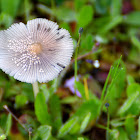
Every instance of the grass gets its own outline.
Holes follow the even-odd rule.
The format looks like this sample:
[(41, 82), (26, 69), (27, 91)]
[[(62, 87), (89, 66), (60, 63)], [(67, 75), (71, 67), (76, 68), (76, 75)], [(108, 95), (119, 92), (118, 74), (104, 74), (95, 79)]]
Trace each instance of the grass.
[[(101, 140), (105, 139), (110, 140), (121, 140), (125, 139), (134, 140), (140, 140), (140, 77), (139, 73), (140, 57), (140, 51), (139, 46), (140, 42), (139, 38), (140, 32), (140, 21), (139, 14), (140, 4), (137, 0), (134, 2), (127, 2), (120, 0), (116, 1), (112, 0), (91, 1), (83, 0), (85, 1), (75, 0), (70, 1), (42, 0), (31, 1), (27, 0), (23, 1), (17, 0), (2, 0), (0, 3), (0, 30), (6, 29), (13, 23), (21, 21), (25, 23), (29, 20), (37, 17), (50, 19), (57, 22), (61, 28), (67, 29), (71, 34), (75, 48), (75, 54), (72, 59), (70, 66), (64, 69), (64, 73), (54, 80), (47, 83), (39, 84), (39, 92), (35, 99), (34, 96), (32, 86), (31, 84), (24, 83), (17, 81), (0, 70), (0, 140), (8, 139), (35, 140), (46, 140), (92, 140), (94, 139)], [(97, 69), (94, 65), (95, 60), (99, 61), (100, 66)], [(7, 104), (8, 110), (2, 107)], [(108, 103), (110, 107), (105, 107), (106, 103)], [(129, 3), (130, 8), (126, 7)], [(68, 81), (69, 85), (65, 88)], [(85, 30), (81, 30), (80, 26)], [(79, 95), (75, 94), (79, 91)], [(13, 130), (17, 130), (16, 134)], [(98, 46), (95, 44), (101, 44)]]

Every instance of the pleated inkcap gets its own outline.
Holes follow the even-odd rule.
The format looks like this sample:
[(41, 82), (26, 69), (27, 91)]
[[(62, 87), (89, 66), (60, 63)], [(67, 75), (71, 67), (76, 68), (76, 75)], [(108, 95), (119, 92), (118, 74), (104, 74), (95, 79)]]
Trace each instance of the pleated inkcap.
[(3, 71), (16, 79), (20, 81), (29, 83), (33, 83), (37, 81), (41, 83), (46, 82), (52, 80), (57, 77), (60, 72), (69, 64), (73, 53), (73, 41), (68, 31), (64, 29), (60, 29), (57, 23), (48, 20), (46, 19), (39, 18), (28, 21), (26, 25), (20, 22), (20, 23), (13, 24), (11, 27), (6, 30), (0, 31), (0, 67)]

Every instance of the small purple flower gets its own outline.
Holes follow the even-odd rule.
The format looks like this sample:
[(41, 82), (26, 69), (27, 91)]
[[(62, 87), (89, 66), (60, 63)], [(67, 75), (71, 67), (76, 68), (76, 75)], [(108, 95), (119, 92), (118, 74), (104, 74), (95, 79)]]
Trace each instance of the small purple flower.
[(96, 42), (95, 46), (98, 47), (100, 46), (100, 42)]
[[(71, 77), (70, 79), (66, 80), (65, 85), (64, 85), (67, 89), (68, 87), (70, 91), (74, 94), (75, 94), (74, 83), (75, 85), (75, 77)], [(81, 95), (79, 91), (77, 89), (76, 91), (76, 95), (79, 97), (81, 97)], [(77, 78), (77, 82), (79, 80), (78, 76)]]

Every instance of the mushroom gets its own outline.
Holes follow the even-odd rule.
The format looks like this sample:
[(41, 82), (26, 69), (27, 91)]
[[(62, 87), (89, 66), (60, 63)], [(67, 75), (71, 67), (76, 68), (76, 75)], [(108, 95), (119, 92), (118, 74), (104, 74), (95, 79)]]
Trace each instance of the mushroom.
[(39, 18), (28, 21), (26, 25), (20, 22), (20, 23), (13, 24), (11, 27), (6, 30), (0, 31), (0, 68), (6, 73), (18, 80), (24, 82), (31, 83), (35, 83), (36, 81), (40, 82), (40, 83), (49, 81), (54, 79), (70, 62), (73, 52), (73, 41), (68, 31), (59, 27), (56, 23), (48, 20), (46, 19)]

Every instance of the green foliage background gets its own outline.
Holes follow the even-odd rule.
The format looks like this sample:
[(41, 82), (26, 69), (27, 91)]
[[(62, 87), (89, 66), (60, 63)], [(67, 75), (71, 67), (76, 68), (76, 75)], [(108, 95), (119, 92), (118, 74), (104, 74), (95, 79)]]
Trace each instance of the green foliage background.
[[(20, 82), (0, 71), (0, 140), (7, 138), (9, 140), (26, 140), (26, 139), (41, 140), (102, 140), (106, 139), (111, 140), (140, 140), (140, 55), (140, 4), (139, 0), (67, 0), (0, 0), (0, 30), (7, 29), (12, 24), (18, 22), (26, 22), (34, 18), (45, 18), (57, 22), (61, 28), (66, 28), (72, 36), (75, 49), (78, 38), (78, 31), (81, 26), (84, 30), (81, 36), (81, 41), (78, 53), (78, 64), (77, 64), (79, 79), (74, 85), (81, 95), (81, 97), (74, 94), (64, 86), (66, 80), (74, 76), (74, 61), (72, 61), (70, 66), (63, 71), (58, 78), (48, 83), (39, 84), (40, 90), (35, 100), (33, 93), (31, 84), (24, 83)], [(3, 105), (7, 105), (22, 124), (32, 133), (31, 138), (26, 130), (16, 121), (12, 118), (11, 114), (4, 110)], [(94, 61), (99, 59), (100, 67), (96, 69)], [(108, 111), (105, 106), (105, 103), (109, 103)]]

